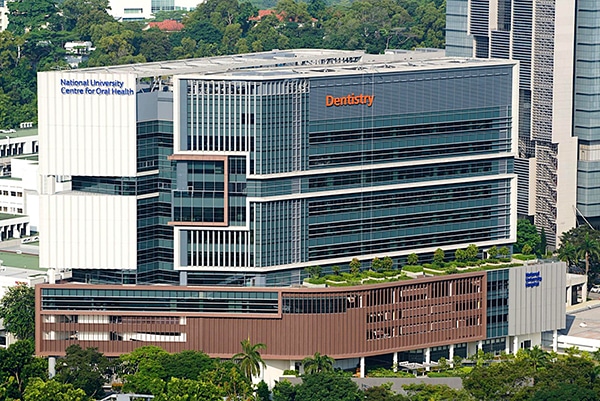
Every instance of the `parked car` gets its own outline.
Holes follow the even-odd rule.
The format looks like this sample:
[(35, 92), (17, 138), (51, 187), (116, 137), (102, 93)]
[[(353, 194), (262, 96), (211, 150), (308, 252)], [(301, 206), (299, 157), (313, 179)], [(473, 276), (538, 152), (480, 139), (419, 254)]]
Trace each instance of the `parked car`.
[(600, 293), (600, 286), (599, 284), (595, 284), (597, 285), (593, 285), (590, 289), (589, 292), (592, 293)]

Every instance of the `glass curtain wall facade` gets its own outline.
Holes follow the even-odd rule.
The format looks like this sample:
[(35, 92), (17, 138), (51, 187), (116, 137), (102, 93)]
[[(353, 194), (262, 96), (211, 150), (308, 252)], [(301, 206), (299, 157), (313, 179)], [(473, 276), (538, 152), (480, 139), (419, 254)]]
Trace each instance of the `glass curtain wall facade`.
[(597, 1), (581, 0), (577, 2), (577, 27), (575, 92), (574, 131), (579, 140), (578, 182), (577, 193), (577, 205), (580, 212), (596, 227), (600, 226), (600, 69), (598, 68), (600, 51), (600, 5)]
[(389, 256), (398, 261), (411, 253), (433, 252), (436, 248), (454, 249), (474, 243), (484, 246), (511, 243), (511, 197), (514, 181), (512, 64), (463, 68), (444, 67), (421, 71), (414, 68), (339, 74), (309, 72), (309, 78), (272, 78), (257, 72), (257, 79), (181, 79), (178, 85), (181, 115), (175, 153), (171, 159), (177, 162), (177, 186), (174, 190), (173, 221), (176, 239), (176, 269), (187, 271), (188, 283), (211, 284), (208, 277), (216, 271), (243, 272), (256, 276), (248, 283), (276, 285), (296, 283), (302, 268), (317, 265), (327, 268), (338, 265), (347, 270), (352, 257), (369, 263), (373, 258)]

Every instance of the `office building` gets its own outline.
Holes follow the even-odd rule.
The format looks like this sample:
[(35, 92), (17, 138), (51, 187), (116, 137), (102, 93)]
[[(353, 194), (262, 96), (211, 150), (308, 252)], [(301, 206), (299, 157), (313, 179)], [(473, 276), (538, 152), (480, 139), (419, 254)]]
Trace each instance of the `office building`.
[(109, 0), (110, 9), (106, 10), (116, 19), (122, 21), (137, 21), (152, 18), (154, 13), (160, 11), (193, 10), (198, 4), (204, 2), (201, 0)]
[(406, 362), (420, 364), (414, 366), (429, 367), (443, 357), (451, 361), (454, 356), (467, 357), (476, 354), (479, 349), (495, 354), (510, 353), (541, 344), (544, 336), (556, 351), (558, 340), (557, 330), (565, 327), (565, 302), (566, 266), (562, 261), (499, 269), (351, 287), (308, 288), (145, 286), (90, 285), (86, 284), (36, 285), (36, 354), (50, 357), (50, 367), (54, 366), (56, 356), (62, 356), (70, 344), (96, 348), (108, 356), (117, 356), (144, 345), (156, 345), (170, 352), (201, 350), (214, 357), (229, 358), (240, 351), (240, 341), (248, 338), (254, 343), (262, 342), (268, 346), (261, 354), (268, 367), (261, 376), (271, 385), (288, 369), (298, 369), (303, 358), (317, 352), (334, 358), (337, 366), (352, 370), (358, 368), (362, 377), (365, 373), (365, 361), (374, 356), (402, 366)]
[[(74, 280), (97, 283), (272, 286), (302, 283), (303, 268), (320, 265), (327, 270), (337, 265), (346, 271), (352, 258), (358, 258), (366, 268), (374, 258), (392, 257), (396, 265), (413, 252), (425, 258), (439, 248), (452, 253), (473, 243), (483, 250), (493, 246), (509, 246), (516, 241), (516, 177), (514, 173), (518, 68), (513, 61), (446, 59), (428, 51), (369, 56), (361, 52), (302, 50), (39, 73), (40, 171), (43, 183), (40, 198), (40, 266), (59, 270), (72, 269)], [(60, 192), (55, 183), (62, 177), (71, 177), (72, 190)]]
[(561, 233), (575, 226), (578, 219), (586, 220), (597, 228), (600, 224), (600, 170), (599, 166), (600, 124), (597, 116), (600, 112), (597, 56), (600, 45), (600, 21), (597, 17), (600, 7), (597, 1), (492, 0), (447, 0), (447, 54), (455, 56), (472, 56), (480, 58), (511, 58), (520, 62), (520, 93), (519, 156), (515, 161), (515, 170), (519, 176), (519, 215), (534, 215), (536, 226), (545, 228), (549, 244), (556, 246)]

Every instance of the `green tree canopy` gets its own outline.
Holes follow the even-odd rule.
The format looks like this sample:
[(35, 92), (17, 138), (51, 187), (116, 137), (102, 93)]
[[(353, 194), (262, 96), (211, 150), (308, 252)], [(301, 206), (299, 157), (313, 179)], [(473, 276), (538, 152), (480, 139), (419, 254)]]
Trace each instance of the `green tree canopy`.
[(95, 348), (91, 348), (83, 349), (79, 344), (73, 344), (66, 348), (66, 355), (58, 360), (56, 366), (56, 373), (55, 380), (62, 383), (71, 384), (75, 387), (84, 390), (85, 394), (91, 397), (99, 398), (104, 394), (103, 390), (103, 386), (109, 379), (111, 364), (107, 358)]
[(473, 397), (471, 397), (467, 391), (454, 389), (446, 385), (436, 385), (421, 383), (416, 383), (414, 384), (404, 385), (403, 388), (408, 394), (408, 400), (415, 401), (428, 401), (437, 400), (442, 401), (446, 400), (461, 401), (473, 401)]
[(514, 252), (521, 253), (525, 244), (529, 245), (532, 250), (538, 250), (541, 242), (541, 238), (535, 226), (527, 219), (519, 219), (517, 223), (517, 242), (514, 246)]
[(215, 385), (209, 381), (171, 378), (167, 385), (166, 392), (157, 395), (154, 401), (223, 401), (223, 396), (222, 391)]
[(437, 248), (434, 253), (433, 258), (433, 263), (437, 265), (441, 265), (444, 263), (445, 255), (444, 251), (440, 248)]
[(334, 359), (326, 355), (321, 355), (318, 351), (311, 357), (307, 357), (302, 360), (303, 365), (305, 374), (311, 374), (323, 372), (329, 372), (333, 371)]
[(357, 258), (353, 258), (349, 264), (349, 266), (351, 273), (356, 274), (358, 274), (361, 270), (361, 263)]
[(92, 401), (92, 398), (86, 395), (82, 389), (76, 388), (73, 385), (59, 382), (55, 380), (44, 381), (38, 378), (32, 380), (25, 390), (23, 401)]
[(225, 361), (218, 363), (214, 369), (202, 372), (199, 379), (202, 381), (208, 381), (212, 383), (220, 389), (223, 396), (232, 400), (243, 399), (252, 395), (253, 390), (252, 388), (251, 379), (245, 376), (240, 369), (240, 366), (230, 361)]
[(410, 265), (417, 265), (419, 261), (419, 258), (417, 254), (416, 253), (412, 253), (408, 255), (407, 259), (407, 263)]
[(557, 251), (560, 259), (574, 264), (575, 260), (585, 259), (586, 274), (589, 274), (590, 264), (600, 262), (600, 233), (586, 225), (581, 225), (562, 234), (560, 238), (560, 246)]
[(11, 32), (21, 36), (27, 32), (36, 30), (47, 29), (49, 25), (52, 26), (60, 23), (59, 9), (55, 0), (18, 0), (7, 2), (10, 15), (10, 22), (7, 29)]
[(275, 383), (272, 393), (272, 401), (294, 401), (296, 393), (296, 386), (290, 383), (289, 380), (284, 379), (284, 380)]
[(514, 399), (511, 397), (526, 397), (531, 391), (531, 385), (534, 375), (534, 369), (530, 364), (522, 361), (511, 361), (507, 362), (477, 365), (463, 381), (464, 388), (477, 400), (487, 400)]
[(34, 339), (35, 331), (35, 289), (24, 284), (10, 287), (0, 301), (0, 319), (3, 319), (5, 329), (9, 332), (13, 334), (19, 339)]
[(358, 401), (364, 398), (357, 385), (352, 381), (350, 377), (331, 372), (321, 372), (303, 376), (303, 380), (302, 384), (298, 385), (296, 394), (295, 401)]
[(26, 340), (20, 340), (12, 344), (6, 349), (0, 349), (0, 383), (4, 383), (6, 396), (10, 398), (20, 399), (30, 380), (36, 378), (47, 379), (48, 364), (46, 359), (34, 357), (35, 346), (33, 340), (28, 339)]

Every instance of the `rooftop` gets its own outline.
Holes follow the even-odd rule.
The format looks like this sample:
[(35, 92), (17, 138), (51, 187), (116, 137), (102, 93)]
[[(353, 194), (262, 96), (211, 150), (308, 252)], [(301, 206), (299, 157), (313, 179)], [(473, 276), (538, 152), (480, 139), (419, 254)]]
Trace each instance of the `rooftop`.
[(18, 129), (14, 132), (0, 133), (0, 140), (4, 140), (7, 137), (12, 139), (13, 138), (19, 138), (33, 136), (37, 136), (38, 134), (38, 128), (30, 128), (26, 129)]
[(27, 217), (24, 215), (20, 215), (4, 213), (0, 213), (0, 220), (7, 220), (16, 218)]
[[(135, 74), (138, 78), (180, 75), (205, 75), (224, 74), (230, 77), (255, 79), (267, 76), (271, 78), (295, 76), (294, 77), (329, 74), (362, 74), (366, 72), (379, 72), (395, 70), (408, 70), (446, 67), (454, 65), (490, 65), (512, 63), (506, 60), (456, 58), (444, 58), (444, 51), (440, 49), (419, 49), (415, 51), (391, 51), (386, 54), (373, 55), (358, 51), (352, 51), (321, 49), (298, 49), (296, 50), (275, 50), (268, 52), (181, 60), (79, 69), (48, 73), (66, 74), (73, 73), (106, 73)], [(277, 71), (273, 73), (273, 67), (277, 67)]]
[(22, 253), (20, 254), (13, 252), (0, 251), (0, 258), (3, 262), (2, 266), (6, 267), (6, 271), (1, 273), (3, 275), (9, 275), (5, 272), (12, 272), (15, 274), (19, 273), (14, 270), (8, 270), (11, 268), (19, 268), (20, 271), (24, 269), (28, 270), (30, 275), (32, 270), (44, 272), (47, 270), (45, 269), (39, 268), (39, 256), (35, 255)]

